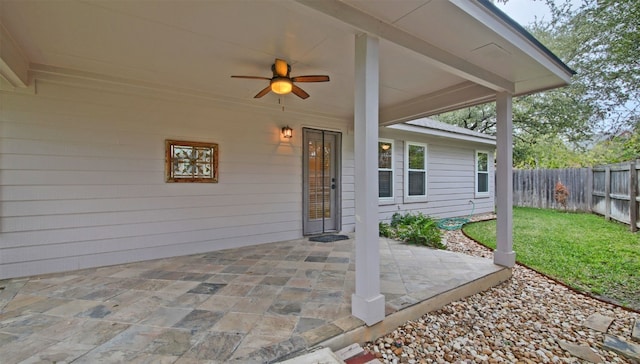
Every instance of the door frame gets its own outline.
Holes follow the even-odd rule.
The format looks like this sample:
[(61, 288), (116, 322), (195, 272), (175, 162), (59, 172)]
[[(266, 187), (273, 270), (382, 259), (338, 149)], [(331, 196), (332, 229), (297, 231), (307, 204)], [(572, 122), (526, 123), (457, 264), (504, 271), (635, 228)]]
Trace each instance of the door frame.
[[(332, 232), (337, 232), (341, 231), (342, 223), (342, 132), (334, 130), (330, 130), (310, 127), (303, 127), (302, 130), (302, 212), (302, 228), (303, 236), (316, 235)], [(324, 230), (320, 232), (308, 232), (308, 220), (309, 216), (308, 205), (308, 199), (309, 191), (308, 178), (309, 174), (308, 163), (307, 132), (319, 132), (336, 136), (335, 137), (334, 157), (335, 161), (333, 168), (336, 177), (334, 193), (334, 198), (332, 202), (335, 207), (334, 216), (334, 229), (330, 230)]]

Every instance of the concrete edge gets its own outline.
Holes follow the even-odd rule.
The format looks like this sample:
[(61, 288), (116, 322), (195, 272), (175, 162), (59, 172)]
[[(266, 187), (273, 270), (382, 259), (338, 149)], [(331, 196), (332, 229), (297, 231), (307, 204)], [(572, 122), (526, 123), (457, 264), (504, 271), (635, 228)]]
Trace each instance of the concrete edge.
[(315, 345), (317, 347), (327, 347), (335, 351), (354, 343), (364, 344), (377, 338), (383, 336), (392, 331), (407, 321), (416, 319), (429, 312), (439, 309), (452, 302), (475, 294), (484, 291), (508, 280), (512, 277), (512, 268), (504, 268), (497, 271), (453, 289), (386, 316), (384, 320), (372, 326), (361, 326), (350, 331), (326, 340)]

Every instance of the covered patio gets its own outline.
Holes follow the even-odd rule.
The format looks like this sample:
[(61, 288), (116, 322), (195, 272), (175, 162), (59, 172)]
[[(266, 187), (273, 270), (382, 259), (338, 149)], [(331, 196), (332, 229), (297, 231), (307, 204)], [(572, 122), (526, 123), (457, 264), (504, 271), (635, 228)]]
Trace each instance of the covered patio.
[(494, 264), (491, 260), (446, 251), (408, 245), (383, 238), (379, 240), (381, 293), (386, 297), (385, 320), (371, 327), (352, 315), (351, 299), (355, 289), (354, 238), (330, 243), (317, 243), (302, 239), (193, 255), (25, 278), (0, 281), (0, 355), (7, 363), (48, 361), (56, 362), (93, 363), (99, 362), (168, 363), (272, 362), (320, 345), (338, 349), (351, 343), (371, 340), (389, 331), (409, 319), (495, 285), (511, 277), (511, 270)]
[[(389, 313), (485, 275), (474, 263), (418, 263), (418, 252), (399, 246), (378, 249), (379, 195), (378, 145), (380, 128), (495, 100), (497, 107), (496, 167), (497, 249), (489, 268), (507, 276), (516, 259), (512, 247), (512, 97), (568, 85), (573, 71), (521, 27), (486, 0), (374, 2), (356, 0), (131, 2), (95, 1), (32, 2), (0, 1), (0, 92), (2, 98), (0, 148), (0, 278), (5, 279), (76, 270), (80, 272), (13, 282), (2, 294), (10, 296), (16, 282), (26, 283), (3, 312), (3, 341), (18, 353), (69, 344), (52, 339), (70, 325), (80, 328), (68, 337), (86, 339), (81, 328), (112, 317), (106, 337), (72, 350), (96, 355), (125, 345), (135, 354), (155, 355), (150, 342), (177, 357), (237, 357), (251, 354), (253, 349), (291, 352), (366, 323), (372, 331)], [(428, 176), (429, 157), (425, 143), (419, 192), (409, 190), (409, 172), (396, 174), (393, 181), (402, 191), (389, 204), (413, 203), (407, 210), (429, 213), (433, 206), (450, 204), (433, 193), (433, 186), (450, 184), (460, 175)], [(173, 141), (211, 148), (209, 183), (172, 183), (175, 163), (168, 146)], [(311, 129), (322, 133), (320, 148), (333, 168), (323, 179), (321, 217), (309, 217), (309, 139), (303, 136)], [(332, 82), (304, 86), (312, 96), (276, 95), (268, 89), (278, 79), (297, 83), (288, 70), (267, 78), (279, 60), (286, 60), (294, 76), (330, 78)], [(358, 233), (343, 251), (303, 242), (302, 236), (325, 233), (352, 233)], [(209, 331), (192, 326), (213, 322), (235, 328), (215, 340), (204, 340)], [(412, 136), (396, 140), (395, 156), (407, 159)], [(186, 336), (168, 339), (161, 334), (174, 325), (191, 327)], [(232, 297), (208, 311), (198, 308), (219, 297)], [(249, 319), (247, 327), (231, 321), (228, 310)], [(270, 323), (264, 315), (273, 311), (288, 319)], [(172, 351), (161, 342), (185, 343)], [(322, 227), (317, 231), (304, 230), (310, 221)], [(447, 161), (455, 172), (463, 172), (458, 164)], [(24, 336), (42, 341), (27, 345)], [(156, 294), (167, 289), (173, 298)], [(469, 198), (477, 198), (470, 183)], [(279, 133), (288, 128), (290, 139)]]

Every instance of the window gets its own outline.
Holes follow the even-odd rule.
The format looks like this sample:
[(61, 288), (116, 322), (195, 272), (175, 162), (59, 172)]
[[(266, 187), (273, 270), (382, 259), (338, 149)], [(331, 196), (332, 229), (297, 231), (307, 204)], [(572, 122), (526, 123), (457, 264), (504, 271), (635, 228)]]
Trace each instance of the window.
[(166, 151), (165, 158), (165, 164), (166, 182), (191, 182), (218, 183), (218, 144), (183, 141), (165, 140), (165, 147)]
[(489, 197), (489, 153), (482, 151), (476, 151), (475, 165), (476, 179), (476, 197)]
[(378, 143), (378, 171), (379, 193), (379, 198), (380, 202), (387, 202), (394, 203), (394, 191), (393, 150), (393, 141), (391, 140), (380, 139)]
[(407, 142), (405, 150), (405, 198), (406, 202), (413, 202), (426, 201), (427, 191), (427, 172), (426, 168), (427, 164), (427, 145), (425, 144)]

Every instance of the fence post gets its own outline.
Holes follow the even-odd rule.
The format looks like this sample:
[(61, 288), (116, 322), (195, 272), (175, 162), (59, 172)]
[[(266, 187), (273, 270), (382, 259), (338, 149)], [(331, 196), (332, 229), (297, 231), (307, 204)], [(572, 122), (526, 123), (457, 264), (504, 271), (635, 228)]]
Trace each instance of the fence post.
[(611, 188), (611, 170), (610, 166), (606, 166), (605, 169), (605, 219), (609, 221), (611, 220), (611, 198), (610, 194)]
[(629, 189), (629, 193), (630, 203), (629, 207), (630, 227), (631, 232), (635, 232), (638, 230), (637, 225), (638, 212), (637, 203), (637, 175), (636, 166), (635, 162), (631, 162), (629, 168), (630, 168)]
[(593, 177), (594, 172), (592, 168), (590, 167), (588, 168), (587, 177), (587, 185), (585, 189), (586, 196), (585, 197), (588, 211), (592, 212), (593, 210), (593, 193), (594, 189), (593, 182), (594, 178)]

